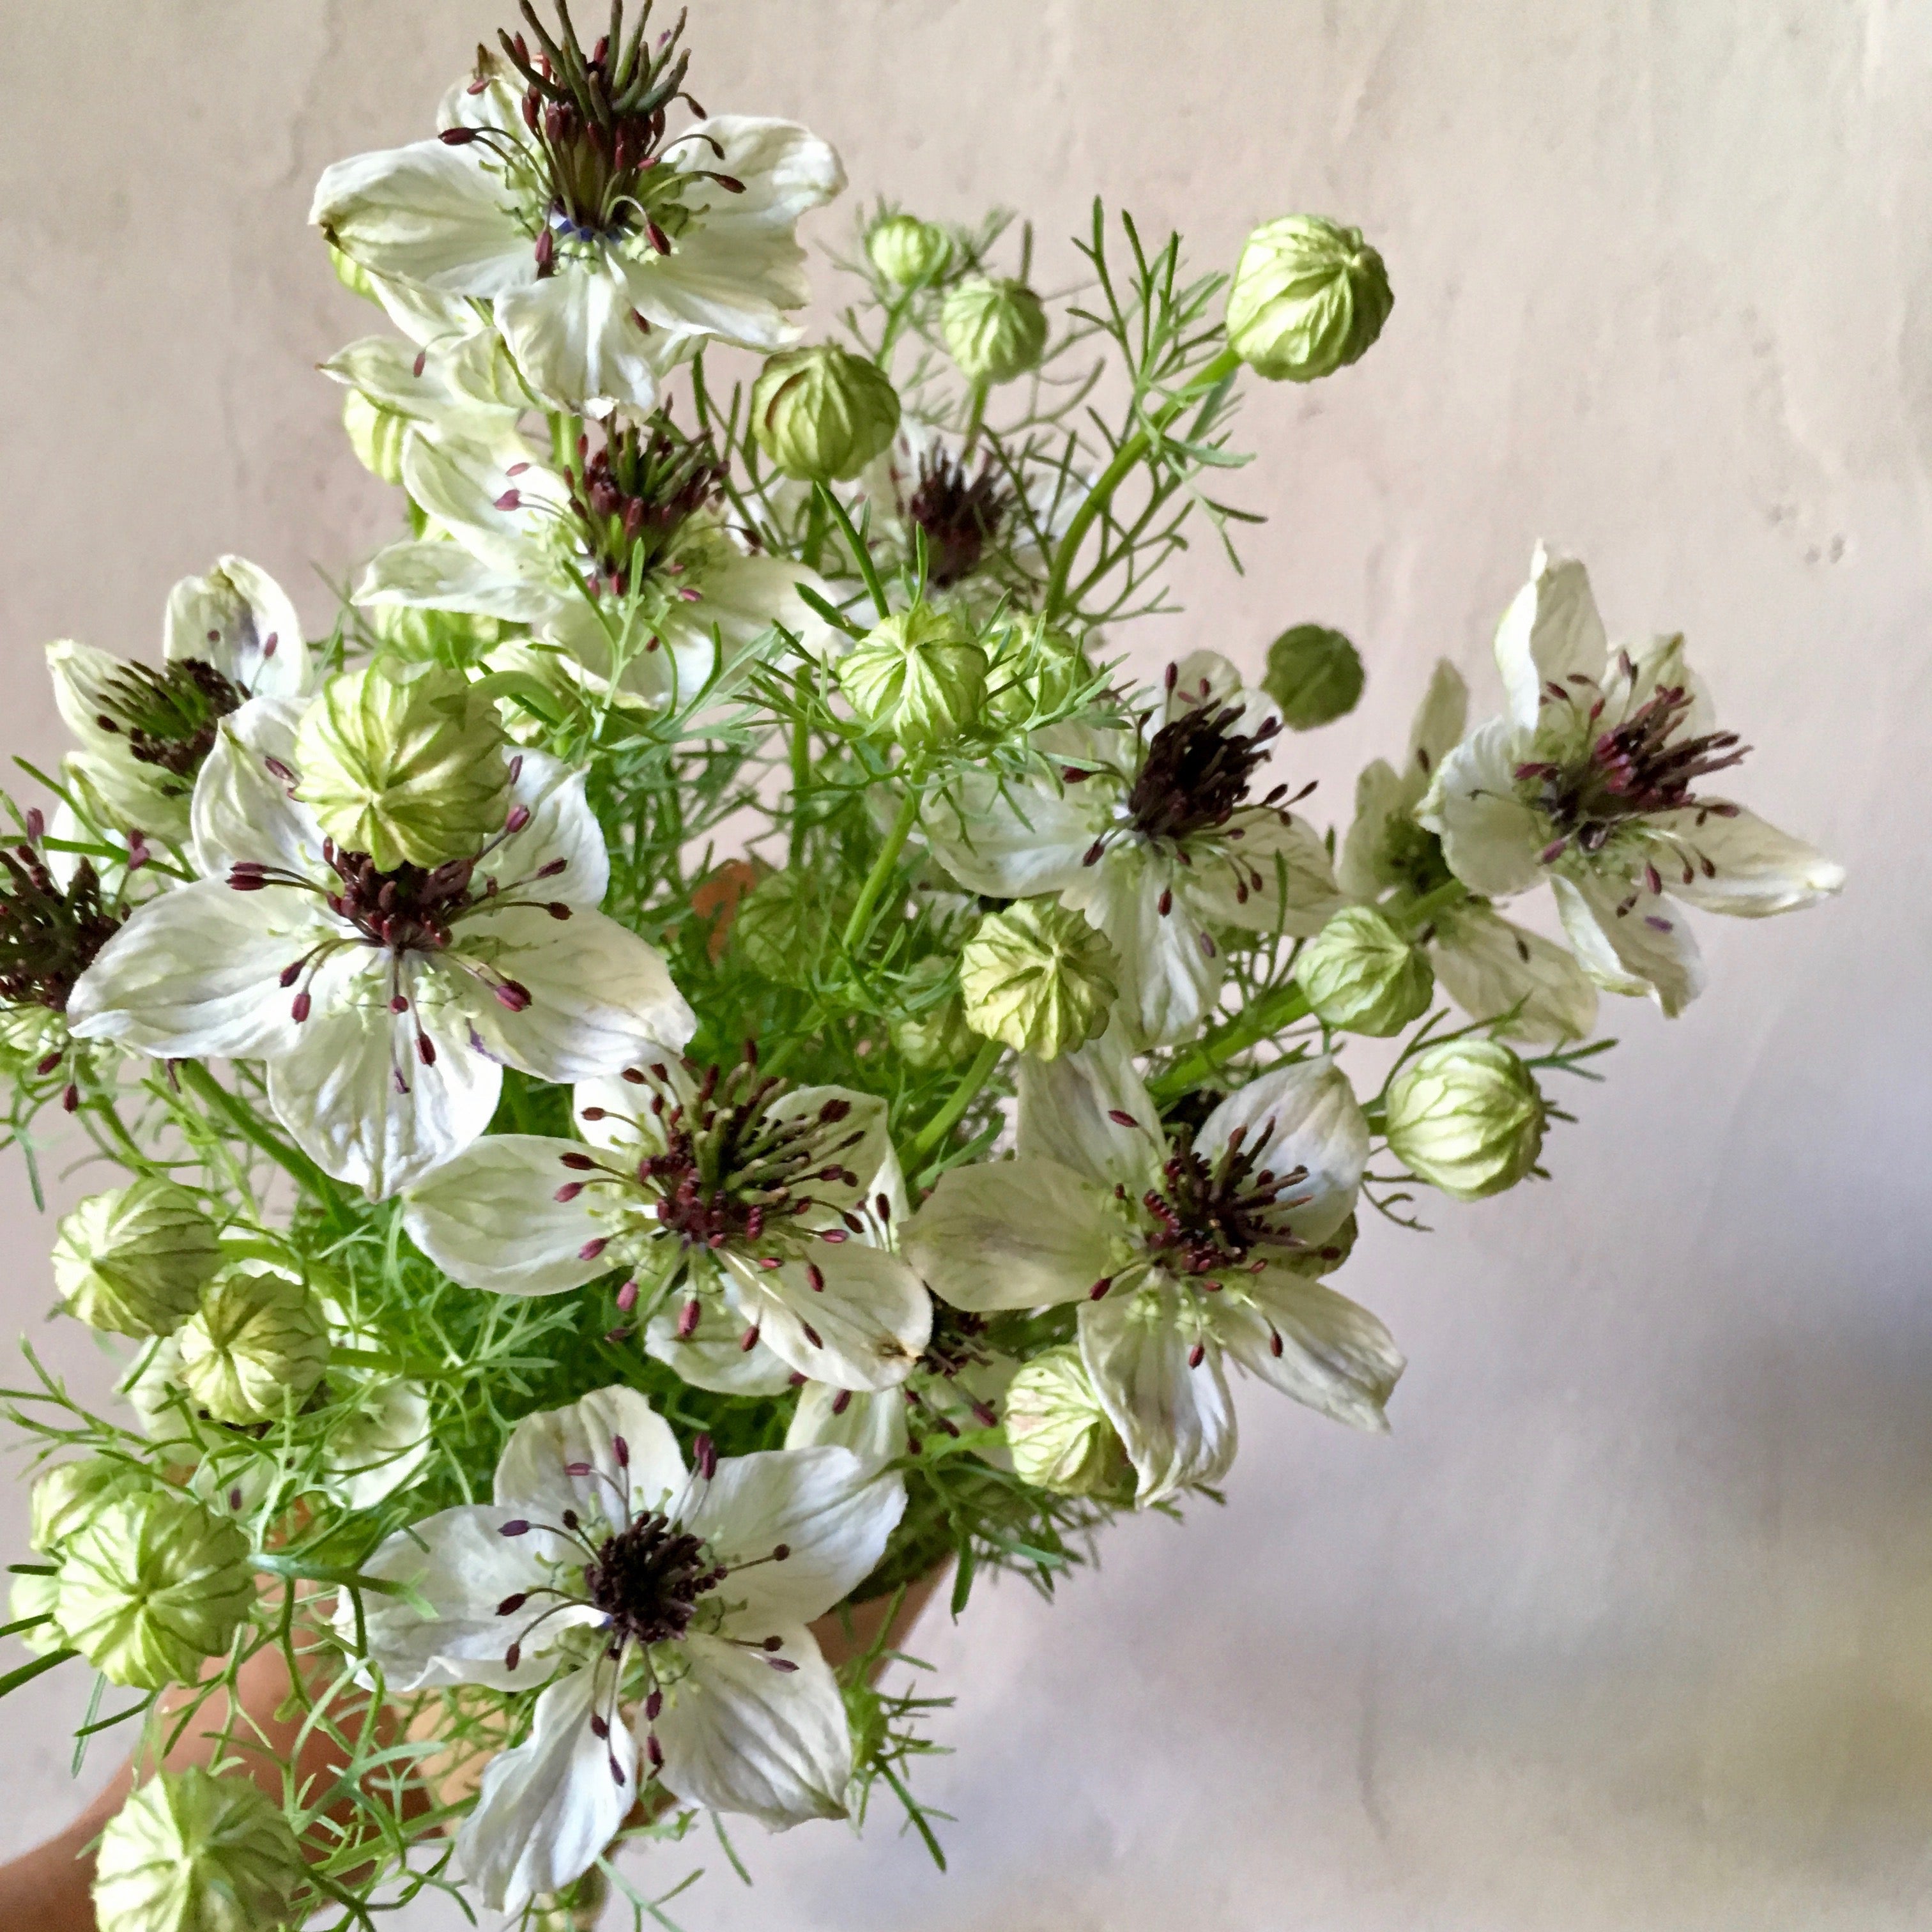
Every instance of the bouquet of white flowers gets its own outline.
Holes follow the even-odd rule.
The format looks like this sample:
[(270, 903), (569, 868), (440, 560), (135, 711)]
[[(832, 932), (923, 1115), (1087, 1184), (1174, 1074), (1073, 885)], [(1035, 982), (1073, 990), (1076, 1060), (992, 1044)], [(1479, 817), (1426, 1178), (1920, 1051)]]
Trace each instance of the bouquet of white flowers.
[[(1345, 636), (1302, 624), (1274, 642), (1258, 682), (1200, 648), (1141, 688), (1118, 650), (1130, 622), (1167, 610), (1164, 570), (1198, 535), (1258, 520), (1224, 501), (1240, 382), (1323, 379), (1364, 355), (1391, 310), (1384, 265), (1358, 230), (1298, 215), (1260, 228), (1225, 275), (1096, 210), (1066, 295), (1041, 292), (1030, 230), (874, 209), (860, 222), (838, 339), (800, 340), (810, 288), (796, 226), (844, 185), (838, 158), (802, 126), (696, 107), (682, 44), (620, 4), (593, 39), (526, 4), (447, 94), (430, 138), (330, 167), (314, 206), (337, 274), (389, 322), (330, 360), (352, 447), (407, 516), (319, 639), (262, 572), (232, 556), (172, 591), (157, 665), (60, 642), (49, 661), (75, 749), (0, 854), (0, 1021), (22, 1156), (62, 1123), (122, 1172), (60, 1222), (53, 1268), (66, 1313), (129, 1341), (123, 1414), (93, 1414), (34, 1360), (8, 1407), (41, 1465), (8, 1632), (37, 1654), (0, 1690), (69, 1661), (96, 1677), (81, 1737), (130, 1722), (142, 1780), (101, 1842), (95, 1897), (112, 1928), (372, 1924), (371, 1910), (435, 1886), (547, 1926), (588, 1923), (618, 1893), (640, 1928), (680, 1886), (619, 1849), (746, 1814), (770, 1828), (865, 1813), (883, 1786), (932, 1840), (911, 1784), (932, 1699), (884, 1683), (907, 1606), (945, 1572), (956, 1616), (989, 1568), (1053, 1589), (1112, 1516), (1211, 1493), (1237, 1451), (1230, 1370), (1357, 1429), (1379, 1432), (1403, 1359), (1384, 1324), (1334, 1286), (1367, 1216), (1414, 1228), (1423, 1189), (1474, 1200), (1540, 1174), (1554, 1076), (1593, 1073), (1599, 988), (1682, 1009), (1702, 984), (1688, 910), (1762, 916), (1836, 891), (1839, 868), (1706, 786), (1743, 759), (1672, 636), (1612, 646), (1579, 562), (1540, 551), (1496, 635), (1502, 715), (1469, 729), (1462, 679), (1438, 666), (1401, 762), (1369, 766), (1340, 836), (1310, 821), (1299, 737), (1353, 706), (1364, 674)], [(1501, 903), (1549, 886), (1567, 945), (1513, 922)], [(281, 1688), (272, 1722), (244, 1690), (266, 1666)]]

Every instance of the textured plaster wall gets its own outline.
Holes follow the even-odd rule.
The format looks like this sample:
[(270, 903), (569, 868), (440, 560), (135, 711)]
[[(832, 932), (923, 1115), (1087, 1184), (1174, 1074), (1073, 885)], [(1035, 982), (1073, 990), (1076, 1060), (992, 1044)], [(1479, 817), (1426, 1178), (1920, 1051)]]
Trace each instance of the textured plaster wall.
[[(1714, 990), (1679, 1023), (1616, 1002), (1613, 1076), (1549, 1150), (1558, 1184), (1439, 1215), (1432, 1240), (1372, 1229), (1347, 1278), (1412, 1352), (1391, 1441), (1358, 1439), (1274, 1400), (1252, 1400), (1226, 1508), (1125, 1526), (1056, 1612), (1010, 1586), (920, 1634), (953, 1709), (920, 1788), (956, 1816), (944, 1878), (883, 1814), (862, 1845), (834, 1826), (742, 1841), (758, 1889), (715, 1869), (678, 1910), (694, 1932), (783, 1926), (801, 1932), (1152, 1932), (1174, 1926), (1451, 1932), (1919, 1926), (1932, 1888), (1932, 1190), (1928, 1190), (1928, 536), (1932, 527), (1932, 20), (1906, 0), (1190, 0), (698, 1), (693, 24), (707, 104), (805, 118), (844, 151), (858, 196), (886, 188), (939, 215), (1010, 201), (1037, 218), (1049, 282), (1095, 189), (1221, 263), (1255, 218), (1305, 206), (1361, 221), (1388, 253), (1399, 298), (1384, 342), (1362, 368), (1312, 392), (1256, 394), (1241, 498), (1274, 514), (1241, 579), (1193, 572), (1185, 634), (1252, 664), (1276, 628), (1319, 616), (1360, 638), (1372, 670), (1361, 712), (1306, 749), (1336, 812), (1364, 758), (1396, 747), (1431, 658), (1447, 652), (1490, 694), (1486, 637), (1541, 533), (1587, 556), (1613, 628), (1684, 628), (1730, 718), (1757, 743), (1748, 795), (1852, 866), (1840, 904), (1768, 926), (1704, 922)], [(4, 749), (51, 760), (61, 748), (38, 649), (60, 634), (152, 654), (169, 583), (231, 548), (272, 567), (320, 622), (338, 580), (387, 531), (392, 502), (346, 456), (315, 360), (366, 324), (302, 226), (312, 180), (332, 158), (412, 136), (496, 9), (470, 0), (124, 0), (112, 9), (0, 0), (12, 61), (0, 138), (0, 616)], [(24, 1844), (62, 1817), (80, 1679), (56, 1673), (0, 1712), (0, 1850)], [(4, 1314), (92, 1389), (106, 1374), (83, 1336), (42, 1329), (48, 1232), (9, 1160)], [(21, 1549), (24, 1499), (7, 1492), (0, 1533)]]

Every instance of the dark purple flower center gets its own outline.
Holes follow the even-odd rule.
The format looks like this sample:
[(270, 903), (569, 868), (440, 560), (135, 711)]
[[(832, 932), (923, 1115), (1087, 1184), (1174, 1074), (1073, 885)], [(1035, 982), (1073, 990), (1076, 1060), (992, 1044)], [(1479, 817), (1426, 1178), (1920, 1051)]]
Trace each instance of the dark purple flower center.
[(64, 889), (56, 884), (34, 846), (26, 844), (0, 854), (6, 878), (0, 884), (0, 999), (11, 1005), (34, 1005), (64, 1012), (75, 982), (124, 922), (125, 914), (104, 906), (98, 879), (88, 861), (82, 860)]
[(934, 588), (946, 588), (970, 574), (979, 566), (988, 545), (994, 541), (1013, 504), (1013, 497), (1000, 484), (990, 458), (970, 482), (963, 463), (935, 448), (922, 460), (917, 483), (906, 506), (906, 516), (925, 537), (927, 583)]
[(220, 720), (238, 709), (248, 694), (214, 667), (196, 658), (173, 662), (160, 670), (130, 663), (118, 671), (98, 695), (100, 707), (94, 722), (103, 731), (125, 738), (130, 754), (138, 762), (156, 767), (183, 783), (177, 789), (184, 795), (214, 744)]
[[(1210, 1160), (1197, 1148), (1192, 1130), (1176, 1129), (1159, 1189), (1148, 1190), (1140, 1203), (1154, 1223), (1144, 1242), (1147, 1250), (1177, 1275), (1197, 1278), (1241, 1267), (1258, 1268), (1274, 1255), (1254, 1258), (1256, 1250), (1298, 1250), (1304, 1246), (1287, 1226), (1287, 1214), (1308, 1198), (1293, 1191), (1309, 1177), (1305, 1166), (1279, 1172), (1261, 1166), (1273, 1136), (1274, 1120), (1268, 1120), (1250, 1150), (1245, 1127), (1232, 1128), (1218, 1157)], [(1201, 1286), (1211, 1291), (1220, 1284), (1204, 1281)]]
[(1268, 742), (1280, 733), (1279, 720), (1270, 716), (1252, 734), (1240, 731), (1240, 707), (1204, 701), (1162, 726), (1155, 733), (1127, 800), (1128, 810), (1134, 830), (1146, 839), (1180, 842), (1225, 826), (1246, 796), (1254, 771), (1268, 754)]
[(594, 566), (589, 586), (594, 596), (608, 590), (620, 598), (668, 560), (688, 520), (716, 500), (724, 475), (708, 441), (683, 440), (661, 418), (647, 435), (634, 425), (606, 430), (604, 447), (592, 454), (587, 434), (578, 438), (575, 464), (563, 471), (574, 517)]
[(690, 1625), (700, 1597), (717, 1587), (728, 1572), (713, 1562), (699, 1539), (676, 1528), (660, 1513), (636, 1516), (626, 1527), (604, 1538), (583, 1572), (586, 1600), (608, 1617), (612, 1642), (648, 1646), (682, 1639)]

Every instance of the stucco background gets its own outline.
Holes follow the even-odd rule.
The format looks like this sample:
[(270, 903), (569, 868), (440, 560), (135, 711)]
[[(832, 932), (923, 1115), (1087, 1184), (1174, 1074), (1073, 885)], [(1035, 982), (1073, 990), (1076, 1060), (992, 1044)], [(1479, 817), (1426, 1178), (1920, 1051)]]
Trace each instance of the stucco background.
[[(1070, 232), (1096, 190), (1220, 265), (1257, 218), (1306, 207), (1360, 222), (1387, 253), (1399, 298), (1384, 342), (1360, 368), (1309, 392), (1256, 389), (1241, 427), (1260, 456), (1238, 487), (1275, 520), (1246, 543), (1248, 575), (1191, 570), (1184, 634), (1252, 664), (1276, 629), (1318, 616), (1362, 641), (1372, 677), (1359, 714), (1293, 752), (1340, 814), (1364, 758), (1398, 748), (1432, 658), (1446, 652), (1493, 698), (1487, 636), (1541, 534), (1589, 559), (1613, 631), (1683, 628), (1727, 718), (1759, 746), (1740, 788), (1768, 818), (1817, 838), (1852, 868), (1840, 903), (1776, 923), (1702, 922), (1714, 987), (1682, 1021), (1606, 1002), (1621, 1047), (1548, 1151), (1557, 1184), (1438, 1214), (1432, 1238), (1372, 1228), (1347, 1277), (1411, 1352), (1390, 1441), (1362, 1440), (1252, 1390), (1226, 1508), (1125, 1526), (1055, 1610), (1009, 1585), (919, 1634), (952, 1711), (920, 1789), (954, 1815), (943, 1877), (884, 1809), (862, 1843), (835, 1826), (740, 1840), (758, 1886), (743, 1890), (707, 1840), (654, 1858), (663, 1883), (712, 1868), (675, 1910), (689, 1930), (1153, 1932), (1178, 1925), (1375, 1932), (1916, 1927), (1932, 1892), (1932, 1190), (1928, 1190), (1928, 531), (1932, 529), (1932, 17), (1907, 0), (697, 0), (695, 85), (707, 105), (800, 117), (841, 148), (854, 185), (949, 217), (1008, 202), (1038, 221), (1046, 282), (1071, 279)], [(316, 359), (370, 326), (303, 226), (311, 183), (328, 160), (424, 132), (436, 94), (500, 11), (477, 0), (0, 0), (12, 74), (0, 129), (0, 748), (51, 760), (62, 748), (39, 647), (63, 634), (152, 656), (168, 585), (231, 549), (270, 567), (319, 623), (338, 582), (388, 530), (394, 500), (348, 456)], [(56, 1672), (0, 1711), (0, 1854), (43, 1834), (77, 1802), (66, 1767), (84, 1685)], [(10, 1157), (0, 1328), (30, 1330), (88, 1389), (106, 1381), (86, 1336), (43, 1328), (49, 1236)], [(0, 1539), (24, 1548), (24, 1497), (0, 1492)]]

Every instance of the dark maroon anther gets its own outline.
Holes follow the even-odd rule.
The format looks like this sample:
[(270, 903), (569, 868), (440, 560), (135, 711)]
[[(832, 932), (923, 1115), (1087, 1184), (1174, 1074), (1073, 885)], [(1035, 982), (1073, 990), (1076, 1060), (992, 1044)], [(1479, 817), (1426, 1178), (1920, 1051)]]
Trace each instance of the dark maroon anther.
[(416, 1047), (418, 1059), (424, 1066), (433, 1066), (436, 1061), (436, 1052), (434, 1043), (426, 1034), (419, 1032), (416, 1037)]
[(506, 1597), (497, 1606), (496, 1613), (499, 1616), (506, 1616), (514, 1614), (523, 1607), (528, 1600), (528, 1594), (525, 1592), (517, 1592)]
[(310, 1016), (312, 1009), (312, 1000), (310, 994), (304, 989), (296, 995), (291, 1004), (291, 1017), (298, 1024), (305, 1022)]
[[(634, 1067), (626, 1067), (622, 1072), (622, 1078), (628, 1082), (634, 1084), (644, 1084), (646, 1083), (646, 1076), (639, 1069)], [(669, 1076), (661, 1073), (658, 1077), (663, 1078)]]
[(547, 278), (554, 271), (555, 256), (555, 235), (553, 229), (546, 225), (539, 232), (534, 248), (534, 258), (539, 279)]
[(500, 511), (512, 512), (520, 508), (521, 502), (520, 492), (513, 486), (502, 492), (494, 502), (494, 507)]
[(526, 805), (519, 802), (512, 807), (506, 819), (505, 830), (506, 834), (513, 835), (521, 831), (530, 823), (532, 815), (530, 809)]
[(36, 1076), (44, 1078), (51, 1074), (59, 1066), (64, 1057), (64, 1049), (56, 1049), (44, 1056), (35, 1066)]
[(580, 1182), (572, 1182), (562, 1184), (556, 1190), (552, 1197), (559, 1204), (566, 1204), (577, 1198), (584, 1192), (586, 1184)]
[(493, 988), (494, 997), (499, 1003), (510, 1011), (519, 1012), (526, 1010), (532, 1003), (532, 997), (528, 988), (516, 980), (506, 980)]
[(746, 1329), (741, 1335), (739, 1344), (740, 1352), (748, 1353), (756, 1346), (760, 1339), (759, 1329), (755, 1324)]
[(531, 1526), (528, 1521), (522, 1519), (514, 1519), (500, 1526), (499, 1534), (506, 1538), (518, 1537), (527, 1534)]
[(806, 1270), (808, 1285), (814, 1292), (823, 1293), (825, 1287), (825, 1279), (822, 1271), (816, 1263), (807, 1262)]
[(572, 915), (572, 908), (561, 902), (552, 902), (545, 908), (554, 920), (561, 922), (569, 920)]
[(1108, 1118), (1115, 1124), (1130, 1129), (1138, 1129), (1139, 1124), (1135, 1117), (1120, 1108), (1108, 1109)]
[(70, 1082), (64, 1089), (62, 1095), (62, 1109), (70, 1115), (78, 1112), (80, 1103), (80, 1097), (77, 1084)]
[(627, 1439), (620, 1435), (613, 1436), (613, 1450), (615, 1458), (620, 1468), (628, 1469), (631, 1459), (631, 1454)]
[(672, 251), (672, 245), (669, 238), (662, 228), (655, 220), (646, 221), (646, 231), (651, 248), (662, 256), (669, 256)]
[(1083, 866), (1090, 867), (1098, 863), (1104, 856), (1106, 850), (1106, 842), (1103, 836), (1096, 838), (1084, 854), (1082, 861)]
[(420, 350), (414, 359), (412, 365), (412, 374), (417, 378), (422, 378), (426, 367), (428, 352), (427, 349)]
[(1169, 694), (1174, 692), (1178, 685), (1178, 672), (1177, 664), (1171, 662), (1166, 666), (1164, 675), (1164, 688)]
[(825, 1243), (834, 1245), (844, 1244), (850, 1238), (848, 1232), (842, 1228), (820, 1230), (818, 1238)]
[(505, 1656), (505, 1666), (511, 1673), (517, 1671), (520, 1666), (521, 1653), (520, 1643), (514, 1642), (506, 1648)]
[(809, 1346), (815, 1348), (822, 1348), (824, 1345), (821, 1339), (815, 1330), (808, 1324), (801, 1324), (802, 1332)]
[(833, 1397), (830, 1406), (832, 1414), (842, 1415), (849, 1406), (852, 1398), (852, 1390), (842, 1388)]
[(26, 814), (26, 828), (27, 838), (31, 844), (38, 844), (44, 836), (46, 826), (45, 816), (38, 807), (31, 807)]
[(597, 1165), (596, 1160), (587, 1154), (573, 1151), (566, 1153), (559, 1156), (560, 1164), (567, 1169), (580, 1172), (593, 1171)]
[(1205, 1357), (1204, 1346), (1198, 1342), (1190, 1348), (1188, 1357), (1188, 1365), (1190, 1370), (1197, 1369), (1202, 1366)]
[(646, 1741), (646, 1755), (652, 1769), (654, 1773), (662, 1769), (664, 1761), (662, 1749), (654, 1732), (647, 1732)]
[(595, 1260), (601, 1256), (609, 1244), (608, 1238), (596, 1238), (586, 1243), (579, 1250), (578, 1258), (584, 1261)]
[(284, 969), (279, 976), (278, 982), (280, 987), (285, 989), (292, 986), (301, 976), (305, 962), (298, 960)]
[(227, 882), (231, 889), (238, 892), (250, 892), (266, 890), (268, 882), (259, 873), (243, 873), (238, 868), (230, 872)]
[(1095, 1282), (1088, 1292), (1090, 1300), (1097, 1300), (1105, 1297), (1112, 1286), (1112, 1277), (1104, 1277)]
[(585, 1460), (567, 1462), (564, 1466), (564, 1474), (574, 1480), (579, 1480), (590, 1477), (593, 1471), (593, 1465)]
[(458, 125), (442, 130), (438, 137), (442, 144), (453, 147), (470, 145), (478, 138), (478, 130), (466, 125)]
[(1215, 941), (1205, 929), (1202, 929), (1197, 934), (1198, 946), (1203, 957), (1210, 962), (1217, 957), (1217, 950)]
[(708, 1432), (700, 1432), (694, 1441), (692, 1446), (693, 1466), (700, 1476), (708, 1480), (715, 1477), (717, 1470), (718, 1460), (714, 1444)]
[(770, 1668), (783, 1674), (790, 1674), (796, 1672), (800, 1666), (795, 1661), (781, 1657), (768, 1657), (765, 1660)]
[(608, 1721), (601, 1714), (593, 1714), (590, 1720), (590, 1728), (592, 1735), (601, 1741), (608, 1739), (610, 1734), (610, 1727)]
[(644, 1710), (647, 1723), (654, 1723), (662, 1712), (664, 1701), (662, 1690), (653, 1688), (648, 1694), (644, 1703)]

